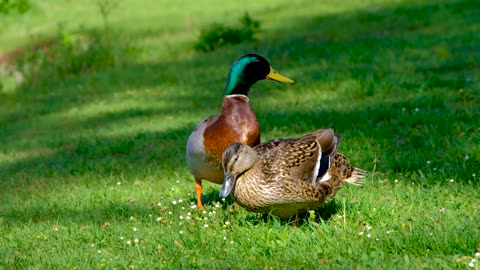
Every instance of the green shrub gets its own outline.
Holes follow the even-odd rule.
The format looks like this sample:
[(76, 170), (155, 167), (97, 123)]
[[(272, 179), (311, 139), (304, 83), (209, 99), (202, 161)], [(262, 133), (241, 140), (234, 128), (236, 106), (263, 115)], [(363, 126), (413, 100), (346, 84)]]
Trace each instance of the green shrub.
[(255, 40), (254, 36), (260, 29), (260, 22), (251, 18), (247, 12), (240, 20), (241, 26), (237, 28), (233, 27), (225, 26), (221, 24), (216, 23), (202, 30), (201, 31), (199, 38), (197, 42), (194, 46), (196, 50), (207, 52), (208, 51), (212, 51), (222, 46), (229, 44), (236, 44), (247, 41)]
[(26, 83), (35, 83), (47, 80), (57, 79), (61, 80), (66, 78), (71, 75), (77, 75), (83, 73), (92, 72), (124, 64), (130, 60), (135, 48), (131, 46), (125, 46), (123, 42), (112, 42), (109, 37), (102, 32), (82, 33), (74, 33), (66, 31), (60, 31), (55, 39), (39, 49), (33, 47), (25, 52), (17, 61), (17, 68), (23, 75)]

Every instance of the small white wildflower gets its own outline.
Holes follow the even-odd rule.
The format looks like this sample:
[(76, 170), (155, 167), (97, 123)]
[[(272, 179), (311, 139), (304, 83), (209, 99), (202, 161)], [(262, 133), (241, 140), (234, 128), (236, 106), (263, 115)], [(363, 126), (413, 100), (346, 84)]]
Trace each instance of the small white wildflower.
[(152, 214), (149, 214), (149, 217), (152, 217)]
[(225, 221), (225, 225), (229, 225), (231, 223), (228, 221), (229, 220)]
[(183, 234), (183, 231), (181, 230), (178, 232), (181, 234)]
[(180, 215), (179, 218), (182, 219), (183, 219), (183, 216)]
[(177, 201), (173, 200), (172, 203), (173, 204), (175, 204), (173, 205), (177, 204)]
[(208, 220), (208, 217), (204, 217), (204, 220)]
[(394, 182), (397, 183), (398, 183), (398, 179), (395, 179)]
[(204, 224), (204, 227), (207, 228), (208, 226), (208, 224)]
[(139, 243), (139, 239), (137, 238), (135, 238), (134, 241), (137, 245)]
[(98, 254), (101, 254), (102, 251), (101, 250), (97, 250)]
[(137, 231), (137, 228), (135, 227), (134, 226), (133, 231)]
[(176, 183), (179, 183), (181, 181), (177, 180)]
[(184, 202), (183, 201), (183, 199), (181, 198), (177, 201), (180, 203)]
[(131, 215), (130, 220), (134, 220), (134, 217), (132, 216)]
[(435, 167), (432, 169), (435, 171), (438, 169)]
[(429, 160), (425, 163), (430, 164), (432, 162)]
[(125, 238), (122, 236), (121, 235), (120, 240), (123, 240)]
[(176, 190), (172, 187), (171, 190), (172, 191)]
[(419, 108), (417, 108), (419, 107), (415, 108), (415, 112), (419, 112)]
[(115, 184), (120, 185), (121, 185), (121, 182), (118, 182)]
[(367, 234), (367, 238), (370, 238), (371, 236), (371, 234)]
[(170, 211), (167, 213), (170, 215), (173, 213)]
[(191, 205), (191, 209), (193, 209), (197, 207), (196, 205)]
[(188, 220), (192, 218), (189, 216), (186, 217), (187, 221)]
[(474, 267), (474, 263), (472, 262), (471, 262), (467, 265), (471, 268), (473, 268)]
[(157, 202), (157, 206), (161, 206), (161, 205), (160, 201), (158, 204)]
[(157, 217), (156, 220), (156, 221), (160, 221), (162, 218), (161, 217)]
[(367, 230), (371, 230), (371, 226), (369, 225), (367, 225), (366, 228)]
[(132, 245), (131, 240), (129, 240), (125, 243), (128, 245), (131, 245), (131, 243)]
[(480, 257), (480, 252), (476, 252), (475, 255), (475, 257)]
[(230, 240), (230, 244), (233, 244), (234, 243), (233, 239), (231, 242)]
[(402, 107), (402, 111), (406, 111), (406, 108), (404, 107)]
[(395, 231), (391, 230), (387, 230), (386, 233), (389, 234), (393, 233)]
[(184, 210), (185, 210), (185, 207), (182, 206), (181, 209)]
[(467, 155), (465, 155), (464, 160), (468, 160), (469, 158), (469, 156)]
[(365, 233), (363, 231), (358, 233), (359, 235), (363, 235)]
[(201, 213), (206, 214), (207, 212), (205, 210)]
[(433, 233), (430, 233), (430, 236), (433, 236)]
[(454, 182), (454, 179), (450, 179), (449, 182), (452, 182), (450, 183)]
[(444, 213), (445, 211), (445, 207), (444, 209), (443, 207), (439, 209), (439, 211), (440, 213)]
[(91, 247), (94, 247), (95, 245), (96, 244), (91, 244)]
[(188, 212), (187, 215), (190, 216), (191, 214), (191, 212)]
[(225, 198), (220, 199), (224, 202), (225, 202)]

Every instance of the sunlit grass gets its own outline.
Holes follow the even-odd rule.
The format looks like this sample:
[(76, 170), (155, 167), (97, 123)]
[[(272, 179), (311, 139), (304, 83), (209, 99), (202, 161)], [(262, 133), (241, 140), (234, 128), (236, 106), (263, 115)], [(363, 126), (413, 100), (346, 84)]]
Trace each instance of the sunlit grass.
[[(480, 228), (479, 180), (480, 148), (479, 112), (480, 10), (476, 1), (354, 1), (348, 4), (335, 1), (273, 1), (221, 2), (214, 0), (201, 3), (142, 1), (142, 5), (122, 0), (109, 19), (113, 40), (128, 40), (139, 49), (134, 62), (83, 73), (60, 80), (52, 78), (32, 85), (20, 85), (13, 91), (0, 91), (0, 262), (0, 269), (156, 269), (331, 269), (475, 269), (479, 268)], [(296, 81), (291, 87), (265, 80), (253, 86), (250, 99), (261, 125), (263, 139), (297, 136), (318, 128), (331, 127), (342, 135), (340, 152), (348, 156), (353, 165), (370, 172), (363, 187), (345, 187), (326, 208), (307, 217), (300, 228), (292, 227), (288, 221), (264, 218), (218, 199), (219, 186), (206, 182), (204, 192), (207, 207), (204, 213), (194, 207), (194, 182), (184, 162), (185, 144), (189, 134), (202, 118), (219, 112), (223, 89), (229, 66), (236, 57), (245, 52), (258, 52), (266, 56), (276, 70)], [(58, 0), (34, 4), (30, 12), (19, 18), (1, 17), (0, 47), (5, 50), (27, 43), (30, 33), (40, 36), (55, 36), (58, 22), (65, 22), (68, 29), (76, 30), (81, 23), (87, 28), (103, 28), (95, 2), (62, 4)], [(201, 28), (214, 22), (232, 24), (246, 11), (262, 22), (262, 29), (257, 42), (228, 46), (207, 54), (194, 52), (193, 45)]]

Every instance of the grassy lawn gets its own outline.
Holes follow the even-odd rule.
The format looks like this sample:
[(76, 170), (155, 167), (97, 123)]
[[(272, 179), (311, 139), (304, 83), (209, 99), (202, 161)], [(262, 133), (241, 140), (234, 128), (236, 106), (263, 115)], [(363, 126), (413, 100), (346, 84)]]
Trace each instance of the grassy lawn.
[[(37, 71), (37, 81), (0, 89), (0, 269), (381, 269), (480, 269), (480, 220), (480, 6), (476, 0), (454, 0), (276, 1), (185, 1), (121, 0), (108, 17), (110, 40), (117, 48), (134, 47), (134, 54), (116, 54), (130, 60), (62, 77), (51, 76), (47, 69)], [(287, 221), (276, 219), (267, 220), (217, 199), (220, 186), (205, 182), (206, 212), (194, 210), (194, 181), (185, 163), (185, 144), (196, 123), (205, 117), (219, 112), (229, 66), (240, 54), (254, 52), (264, 55), (277, 71), (295, 80), (291, 86), (265, 81), (253, 86), (249, 96), (261, 126), (263, 140), (297, 136), (315, 129), (330, 127), (343, 136), (338, 150), (348, 157), (353, 165), (369, 172), (363, 187), (345, 187), (331, 203), (296, 228)], [(55, 36), (60, 22), (67, 31), (103, 32), (104, 26), (96, 1), (50, 1), (37, 1), (26, 14), (13, 16), (0, 15), (0, 51), (6, 52), (35, 40)], [(215, 22), (233, 26), (246, 11), (263, 25), (256, 41), (227, 46), (208, 53), (194, 52), (193, 46), (201, 29)]]

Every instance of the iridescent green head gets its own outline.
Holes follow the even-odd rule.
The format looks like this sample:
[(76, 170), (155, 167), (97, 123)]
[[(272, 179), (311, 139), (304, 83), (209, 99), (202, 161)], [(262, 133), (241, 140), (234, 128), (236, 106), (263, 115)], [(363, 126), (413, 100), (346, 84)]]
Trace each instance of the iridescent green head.
[(262, 56), (255, 54), (246, 54), (237, 59), (233, 64), (230, 69), (224, 93), (225, 95), (240, 94), (248, 96), (249, 88), (255, 83), (261, 80), (266, 79), (272, 80), (284, 83), (293, 83), (293, 80), (290, 79), (281, 75), (271, 68), (269, 62)]

